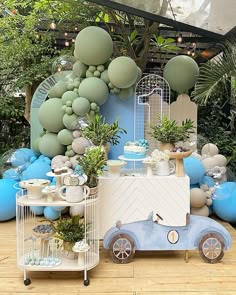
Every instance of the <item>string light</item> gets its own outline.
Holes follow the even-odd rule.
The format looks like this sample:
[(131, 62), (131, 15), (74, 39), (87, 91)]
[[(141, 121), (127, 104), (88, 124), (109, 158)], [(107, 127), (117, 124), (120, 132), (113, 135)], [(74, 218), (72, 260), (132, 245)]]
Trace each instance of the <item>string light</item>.
[(65, 44), (66, 48), (67, 47), (70, 45), (69, 41), (66, 41)]
[(191, 50), (188, 50), (187, 53), (187, 55), (191, 55)]
[(73, 37), (72, 39), (72, 43), (75, 43), (75, 39)]
[(79, 30), (77, 29), (79, 28), (75, 27), (75, 31)]
[(65, 31), (64, 36), (67, 36), (69, 34), (66, 32)]
[(177, 42), (180, 43), (182, 43), (183, 39), (182, 34), (180, 33), (177, 38)]
[(49, 24), (50, 29), (55, 30), (56, 28), (56, 24), (53, 20), (50, 25)]

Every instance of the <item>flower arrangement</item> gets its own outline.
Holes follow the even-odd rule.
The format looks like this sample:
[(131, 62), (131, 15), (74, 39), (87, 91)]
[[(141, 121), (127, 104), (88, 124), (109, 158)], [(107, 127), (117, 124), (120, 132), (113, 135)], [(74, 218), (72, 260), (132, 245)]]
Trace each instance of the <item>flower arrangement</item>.
[(152, 153), (151, 154), (151, 159), (156, 162), (163, 161), (168, 161), (169, 159), (169, 154), (165, 151), (161, 151), (157, 149), (154, 149)]

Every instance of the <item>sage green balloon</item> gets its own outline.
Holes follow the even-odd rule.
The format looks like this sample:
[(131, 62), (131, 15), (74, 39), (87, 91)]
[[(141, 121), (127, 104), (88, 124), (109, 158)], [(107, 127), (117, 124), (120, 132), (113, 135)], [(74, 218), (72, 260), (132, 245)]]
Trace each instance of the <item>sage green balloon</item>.
[(110, 81), (108, 77), (108, 70), (106, 70), (108, 69), (104, 70), (101, 74), (100, 78), (107, 84), (109, 84)]
[(60, 143), (57, 138), (57, 134), (51, 133), (46, 133), (45, 135), (40, 138), (39, 145), (39, 149), (41, 154), (47, 157), (52, 158), (57, 155), (62, 155), (65, 153), (66, 147), (61, 144)]
[(117, 95), (120, 99), (124, 100), (128, 100), (131, 96), (133, 93), (133, 87), (128, 87), (130, 88), (122, 89), (121, 90)]
[(39, 137), (37, 138), (33, 141), (32, 146), (33, 151), (37, 154), (40, 154), (39, 146), (39, 142), (41, 138), (42, 137)]
[(136, 64), (131, 58), (123, 56), (115, 58), (109, 65), (108, 70), (108, 77), (111, 82), (115, 87), (122, 88), (126, 88), (130, 87), (136, 82), (138, 75), (138, 69)]
[(80, 61), (76, 61), (73, 66), (73, 72), (76, 77), (81, 78), (79, 77), (84, 77), (86, 76), (86, 72), (88, 68), (89, 67)]
[(65, 105), (67, 101), (72, 101), (76, 98), (78, 97), (78, 93), (77, 93), (74, 91), (66, 91), (62, 96), (61, 100), (63, 105)]
[(65, 145), (70, 145), (72, 143), (73, 139), (72, 132), (67, 129), (65, 129), (61, 130), (57, 135), (57, 138), (60, 144)]
[(106, 84), (102, 79), (95, 77), (91, 77), (84, 79), (81, 83), (79, 89), (79, 96), (86, 98), (91, 102), (94, 102), (98, 104), (98, 105), (102, 105), (107, 101), (109, 92)]
[(83, 97), (79, 97), (77, 98), (73, 101), (72, 108), (75, 114), (77, 114), (79, 116), (85, 116), (90, 110), (90, 101), (87, 99)]
[(112, 39), (108, 33), (103, 29), (96, 26), (90, 26), (81, 30), (77, 36), (75, 42), (75, 56), (80, 60), (87, 65), (99, 65), (103, 64), (107, 62), (111, 56), (113, 52), (113, 43)]
[(182, 93), (186, 92), (195, 85), (199, 75), (199, 68), (197, 64), (191, 57), (183, 55), (180, 55), (173, 58), (168, 61), (164, 68), (163, 76), (167, 81), (172, 89), (178, 92), (178, 93)]
[(40, 122), (43, 127), (44, 128), (50, 132), (57, 133), (64, 128), (63, 119), (64, 113), (62, 109), (62, 103), (61, 99), (57, 98), (52, 98), (47, 100), (43, 103), (39, 109), (38, 116)]
[(66, 81), (61, 81), (63, 80), (59, 81), (49, 90), (48, 97), (52, 98), (56, 97), (57, 98), (61, 98), (63, 94), (63, 93), (67, 91), (67, 85)]
[(74, 129), (78, 128), (78, 117), (77, 115), (73, 113), (74, 114), (68, 115), (69, 114), (64, 114), (63, 118), (63, 122), (66, 128), (70, 130), (74, 130)]

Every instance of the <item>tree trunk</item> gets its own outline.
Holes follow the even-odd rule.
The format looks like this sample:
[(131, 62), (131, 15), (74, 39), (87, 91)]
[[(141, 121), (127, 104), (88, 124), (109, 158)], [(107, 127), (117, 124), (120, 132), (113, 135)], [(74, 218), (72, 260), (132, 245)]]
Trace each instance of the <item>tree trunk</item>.
[(26, 84), (25, 89), (25, 109), (24, 116), (26, 120), (30, 123), (30, 112), (32, 97), (32, 88), (30, 84)]

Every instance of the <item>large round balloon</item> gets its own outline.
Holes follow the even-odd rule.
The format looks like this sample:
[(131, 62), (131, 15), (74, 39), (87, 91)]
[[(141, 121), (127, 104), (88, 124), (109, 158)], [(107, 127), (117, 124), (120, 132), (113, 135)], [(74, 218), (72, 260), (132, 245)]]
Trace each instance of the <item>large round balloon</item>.
[(62, 109), (62, 103), (61, 99), (57, 98), (51, 98), (44, 102), (41, 106), (38, 113), (39, 119), (40, 122), (43, 127), (50, 132), (57, 133), (65, 127), (63, 123), (63, 119), (64, 113)]
[(17, 182), (11, 179), (0, 179), (0, 221), (4, 221), (9, 220), (15, 217), (16, 215), (16, 195), (17, 189), (13, 186), (18, 183)]
[(103, 64), (107, 62), (111, 56), (113, 52), (113, 42), (110, 36), (105, 30), (95, 26), (89, 26), (80, 31), (76, 38), (75, 43), (75, 56), (81, 61), (87, 65), (98, 65)]
[(205, 172), (205, 169), (203, 165), (200, 160), (192, 156), (189, 157), (185, 158), (184, 159), (184, 168), (187, 175), (189, 176), (190, 180), (190, 184), (197, 184), (201, 182), (203, 180)]
[(168, 82), (169, 83), (171, 88), (179, 93), (183, 93), (185, 92), (194, 86), (196, 82), (199, 75), (199, 69), (197, 64), (191, 57), (183, 55), (179, 55), (169, 60), (166, 65), (164, 69), (163, 76)]
[(130, 87), (136, 82), (139, 72), (138, 68), (136, 64), (131, 58), (123, 56), (115, 58), (109, 65), (108, 70), (108, 77), (112, 84), (115, 86), (119, 88), (128, 88)]
[(79, 97), (75, 99), (72, 104), (72, 108), (75, 114), (77, 114), (79, 116), (85, 116), (90, 110), (90, 101), (87, 99), (83, 97)]
[(70, 145), (72, 143), (73, 139), (72, 132), (67, 129), (64, 129), (60, 131), (57, 136), (58, 141), (63, 145)]
[(82, 81), (79, 88), (79, 96), (86, 98), (91, 102), (94, 102), (98, 104), (99, 106), (105, 103), (108, 97), (109, 92), (106, 84), (103, 80), (96, 77), (89, 77), (91, 78), (87, 78)]
[(235, 223), (236, 223), (236, 182), (226, 182), (217, 186), (214, 193), (213, 200), (213, 210), (217, 216), (224, 220), (228, 222)]
[(51, 133), (47, 133), (41, 137), (39, 144), (39, 149), (41, 153), (42, 154), (50, 158), (52, 158), (57, 155), (66, 153), (65, 152), (65, 146), (61, 145), (57, 138), (57, 134)]
[(32, 164), (22, 173), (21, 180), (36, 179), (46, 179), (51, 180), (51, 177), (47, 176), (47, 173), (51, 171), (51, 167), (50, 164), (47, 163), (42, 161), (36, 161)]

